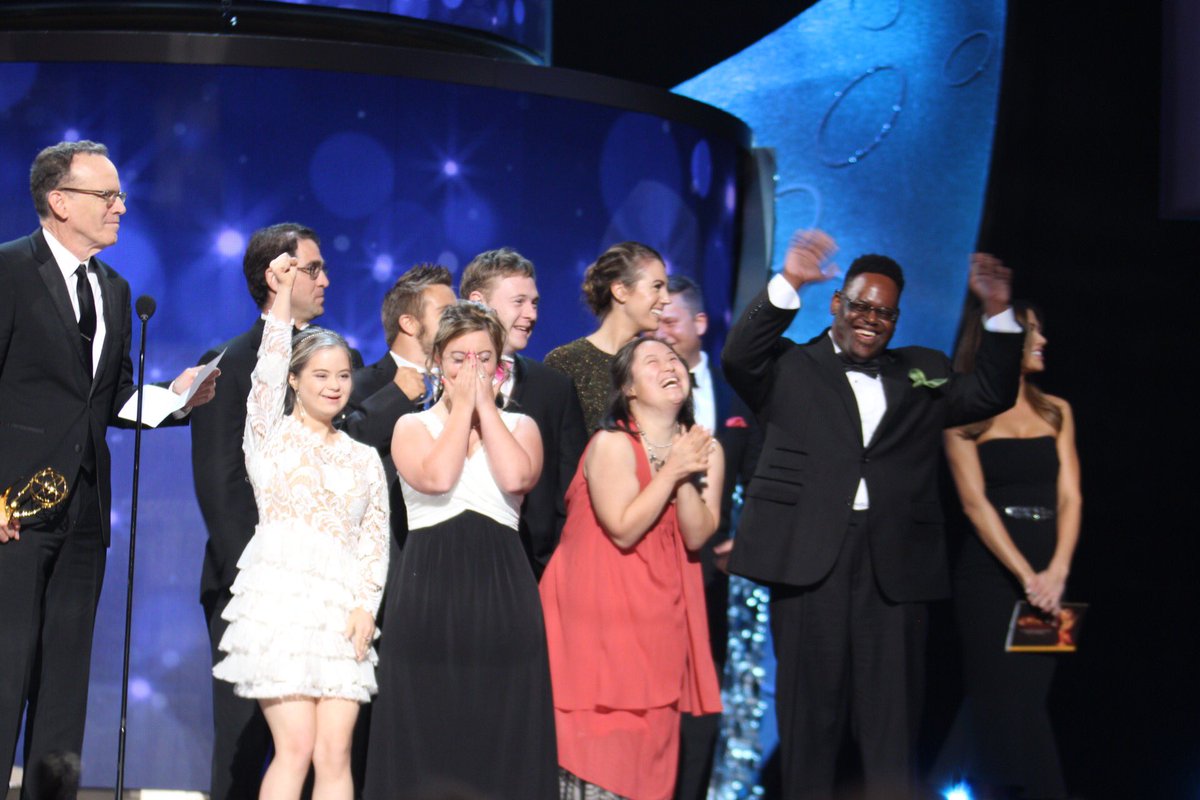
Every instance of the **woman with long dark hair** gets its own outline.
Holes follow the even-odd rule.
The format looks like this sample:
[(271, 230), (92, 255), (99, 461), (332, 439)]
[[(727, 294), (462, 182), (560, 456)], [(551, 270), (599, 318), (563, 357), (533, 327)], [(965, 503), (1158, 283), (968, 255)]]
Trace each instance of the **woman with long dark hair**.
[(611, 400), (603, 428), (592, 438), (566, 496), (567, 518), (560, 543), (539, 584), (546, 619), (559, 751), (561, 797), (565, 800), (620, 798), (663, 800), (672, 796), (678, 761), (680, 713), (705, 714), (720, 711), (719, 691), (710, 648), (701, 569), (693, 555), (715, 531), (719, 518), (724, 455), (709, 431), (694, 424), (687, 367), (669, 345), (650, 338), (631, 341), (618, 350), (611, 367)]
[[(1051, 654), (1007, 653), (1003, 644), (1016, 601), (1026, 600), (1046, 614), (1062, 614), (1061, 603), (1079, 535), (1082, 503), (1074, 424), (1069, 403), (1043, 392), (1030, 378), (1044, 371), (1047, 339), (1042, 330), (1043, 314), (1027, 303), (1016, 302), (1013, 308), (1027, 330), (1019, 397), (1014, 407), (994, 418), (945, 432), (945, 450), (964, 511), (976, 534), (966, 538), (954, 574), (954, 604), (963, 652), (965, 698), (935, 772), (943, 777), (963, 777), (976, 786), (1006, 787), (1022, 798), (1063, 798), (1066, 793), (1047, 707), (1047, 697), (1057, 661)], [(966, 320), (955, 360), (955, 370), (970, 371), (977, 347), (978, 320)]]

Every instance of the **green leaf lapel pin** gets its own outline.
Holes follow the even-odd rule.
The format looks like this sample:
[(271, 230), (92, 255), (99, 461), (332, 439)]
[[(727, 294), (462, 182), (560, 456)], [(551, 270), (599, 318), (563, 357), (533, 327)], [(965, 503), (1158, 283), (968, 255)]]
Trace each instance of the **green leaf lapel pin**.
[(923, 371), (918, 368), (913, 368), (906, 374), (911, 381), (914, 388), (926, 388), (935, 389), (940, 387), (947, 382), (947, 378), (928, 379)]

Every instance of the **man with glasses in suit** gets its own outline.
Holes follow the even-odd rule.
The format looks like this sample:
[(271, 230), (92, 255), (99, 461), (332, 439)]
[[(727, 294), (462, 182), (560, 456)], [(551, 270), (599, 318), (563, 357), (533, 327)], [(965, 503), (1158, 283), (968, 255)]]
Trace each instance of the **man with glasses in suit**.
[[(40, 151), (30, 170), (30, 189), (41, 226), (32, 234), (0, 245), (0, 493), (48, 466), (65, 476), (70, 493), (65, 503), (37, 521), (0, 520), (0, 737), (0, 777), (7, 779), (11, 771), (22, 713), (25, 717), (25, 774), (21, 798), (39, 797), (37, 766), (55, 753), (79, 753), (83, 742), (93, 628), (110, 538), (110, 454), (104, 437), (108, 426), (122, 424), (116, 414), (136, 389), (130, 352), (132, 329), (129, 284), (96, 255), (116, 242), (127, 198), (105, 145), (89, 141), (63, 142)], [(199, 369), (190, 368), (176, 378), (171, 387), (180, 394), (190, 387)], [(213, 397), (216, 388), (210, 380), (190, 399), (189, 406), (200, 406)]]

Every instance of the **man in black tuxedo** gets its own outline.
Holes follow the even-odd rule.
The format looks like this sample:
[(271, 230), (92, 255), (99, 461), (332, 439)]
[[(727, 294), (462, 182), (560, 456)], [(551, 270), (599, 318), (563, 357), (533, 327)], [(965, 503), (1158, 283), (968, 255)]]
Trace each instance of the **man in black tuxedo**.
[(533, 263), (511, 248), (502, 248), (478, 254), (465, 268), (460, 281), (460, 297), (482, 303), (495, 310), (507, 333), (498, 380), (501, 401), (507, 409), (528, 415), (539, 425), (544, 457), (542, 474), (537, 484), (524, 500), (520, 517), (520, 534), (535, 574), (539, 579), (559, 540), (566, 515), (564, 498), (587, 442), (582, 410), (573, 381), (566, 374), (519, 354), (527, 347), (538, 318), (539, 297)]
[(969, 285), (989, 317), (974, 372), (954, 375), (945, 354), (919, 346), (887, 350), (898, 316), (904, 277), (898, 264), (885, 256), (864, 255), (853, 263), (831, 304), (833, 327), (803, 346), (782, 337), (800, 305), (798, 292), (803, 285), (830, 278), (834, 270), (823, 265), (835, 248), (830, 237), (816, 230), (794, 236), (782, 271), (750, 304), (727, 338), (723, 359), (727, 377), (766, 428), (763, 453), (749, 487), (730, 563), (731, 572), (772, 586), (771, 623), (777, 661), (777, 707), (785, 795), (789, 798), (830, 798), (834, 787), (836, 761), (848, 722), (859, 747), (868, 798), (907, 798), (914, 790), (912, 762), (920, 709), (927, 602), (948, 595), (949, 581), (936, 477), (943, 429), (994, 416), (1012, 405), (1016, 397), (1023, 340), (1011, 310), (1009, 272), (997, 262), (973, 258)]
[[(696, 422), (714, 433), (724, 450), (726, 464), (722, 497), (720, 524), (716, 532), (698, 553), (703, 573), (712, 652), (719, 676), (722, 672), (727, 651), (728, 621), (728, 575), (717, 566), (730, 547), (732, 505), (735, 489), (749, 483), (762, 445), (762, 436), (751, 412), (729, 387), (719, 368), (703, 349), (702, 339), (708, 330), (708, 319), (701, 287), (686, 275), (672, 274), (667, 282), (670, 299), (660, 318), (656, 337), (672, 346), (689, 367)], [(681, 717), (680, 761), (675, 793), (677, 800), (703, 800), (707, 795), (721, 715), (694, 716), (684, 713)]]
[[(11, 773), (21, 718), (25, 713), (25, 776), (22, 798), (40, 797), (37, 766), (53, 753), (79, 753), (83, 740), (93, 628), (110, 537), (110, 454), (104, 437), (108, 426), (118, 424), (117, 411), (136, 390), (129, 351), (132, 332), (129, 285), (115, 270), (94, 256), (115, 242), (126, 206), (117, 171), (102, 144), (82, 141), (57, 144), (38, 153), (30, 172), (30, 188), (41, 227), (31, 235), (0, 245), (0, 492), (49, 466), (67, 478), (69, 499), (48, 517), (21, 526), (20, 521), (0, 519), (0, 779)], [(191, 385), (198, 370), (192, 367), (175, 379), (171, 386), (181, 393)], [(196, 407), (213, 397), (213, 383), (200, 387), (189, 403)]]
[[(279, 223), (254, 232), (242, 260), (248, 290), (261, 315), (248, 330), (202, 355), (202, 364), (224, 351), (222, 362), (222, 391), (217, 400), (192, 415), (192, 454), (194, 487), (208, 533), (201, 579), (201, 603), (207, 620), (213, 663), (223, 657), (217, 646), (228, 624), (220, 615), (232, 597), (230, 589), (237, 574), (237, 563), (257, 524), (258, 516), (253, 492), (248, 480), (242, 446), (250, 382), (264, 328), (265, 313), (275, 300), (275, 277), (267, 265), (284, 251), (299, 258), (300, 265), (292, 293), (292, 308), (297, 328), (304, 328), (324, 311), (324, 293), (330, 283), (315, 231), (297, 223)], [(257, 798), (264, 765), (271, 746), (271, 737), (257, 701), (235, 696), (231, 683), (212, 679), (214, 731), (210, 796), (214, 800)], [(361, 358), (352, 351), (352, 361), (361, 366)]]

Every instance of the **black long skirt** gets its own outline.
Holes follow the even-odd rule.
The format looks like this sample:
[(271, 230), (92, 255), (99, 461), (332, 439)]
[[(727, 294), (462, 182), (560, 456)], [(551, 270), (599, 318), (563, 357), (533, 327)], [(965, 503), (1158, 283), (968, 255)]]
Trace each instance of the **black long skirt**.
[(379, 693), (372, 711), (364, 798), (368, 800), (397, 800), (441, 787), (458, 786), (494, 800), (548, 800), (557, 796), (558, 784), (554, 720), (544, 624), (536, 582), (516, 532), (479, 513), (465, 512), (441, 524), (409, 532), (393, 584), (388, 587), (378, 671)]

